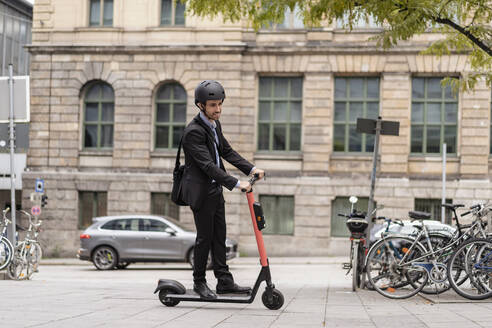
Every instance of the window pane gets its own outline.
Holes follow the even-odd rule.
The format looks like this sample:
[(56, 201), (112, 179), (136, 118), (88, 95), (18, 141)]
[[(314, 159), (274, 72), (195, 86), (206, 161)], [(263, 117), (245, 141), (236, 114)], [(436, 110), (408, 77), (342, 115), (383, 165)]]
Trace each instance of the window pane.
[(100, 25), (100, 11), (101, 7), (100, 4), (100, 0), (91, 0), (90, 15), (90, 26), (95, 26)]
[(101, 84), (102, 92), (102, 99), (108, 101), (113, 101), (114, 99), (114, 93), (112, 87), (106, 84)]
[(171, 92), (172, 88), (170, 85), (166, 85), (160, 88), (162, 89), (159, 90), (157, 98), (163, 100), (167, 100), (171, 98)]
[(274, 105), (274, 121), (279, 122), (286, 122), (287, 120), (288, 108), (287, 110), (288, 103), (286, 102), (275, 102)]
[(182, 101), (186, 100), (186, 91), (180, 85), (176, 84), (173, 86), (174, 94), (174, 99), (177, 100), (182, 100)]
[(104, 0), (104, 17), (103, 25), (106, 26), (112, 26), (113, 22), (113, 0)]
[(429, 126), (428, 128), (427, 126), (427, 134), (426, 138), (427, 146), (426, 152), (429, 153), (440, 153), (440, 127)]
[(445, 122), (448, 123), (456, 123), (457, 121), (457, 103), (446, 103), (445, 106)]
[(94, 204), (94, 192), (79, 192), (79, 229), (84, 229), (88, 227), (92, 224), (92, 219), (94, 216), (94, 212), (93, 208)]
[(162, 0), (161, 13), (161, 25), (171, 25), (172, 23), (172, 0)]
[(334, 120), (337, 122), (345, 122), (346, 120), (346, 102), (335, 102), (335, 107)]
[(156, 148), (169, 148), (169, 127), (165, 126), (160, 126), (156, 127)]
[(106, 216), (107, 214), (107, 192), (97, 192), (96, 195), (97, 216)]
[(412, 81), (412, 98), (424, 98), (424, 79), (422, 78), (413, 78)]
[(182, 4), (180, 0), (177, 0), (176, 3), (176, 8), (175, 25), (184, 25), (185, 23), (185, 5), (183, 2)]
[(356, 122), (357, 118), (362, 118), (363, 116), (363, 109), (361, 101), (356, 103), (352, 102), (349, 106), (350, 106), (349, 113), (349, 121), (352, 122)]
[(361, 78), (351, 78), (349, 79), (350, 91), (350, 97), (353, 98), (362, 98), (363, 96), (363, 79)]
[(356, 132), (356, 125), (349, 125), (349, 151), (354, 152), (360, 152), (362, 149), (362, 134)]
[(379, 99), (379, 79), (377, 78), (368, 78), (367, 81), (367, 98), (375, 98)]
[(101, 128), (101, 147), (112, 147), (113, 145), (113, 125), (102, 125)]
[(345, 151), (345, 125), (339, 124), (335, 124), (334, 127), (334, 151)]
[(284, 124), (275, 124), (273, 130), (273, 150), (286, 150), (286, 125)]
[(346, 98), (346, 92), (347, 88), (346, 83), (346, 79), (344, 78), (336, 78), (335, 81), (335, 98)]
[(169, 122), (170, 120), (170, 105), (167, 103), (160, 103), (162, 104), (157, 104), (157, 110), (156, 121), (159, 122)]
[(412, 126), (411, 131), (411, 152), (414, 153), (422, 153), (423, 143), (423, 130), (422, 126)]
[(185, 122), (186, 120), (186, 104), (182, 103), (178, 103), (173, 105), (173, 122)]
[(84, 146), (89, 148), (90, 147), (97, 147), (97, 125), (86, 125), (85, 128), (85, 135)]
[(424, 104), (422, 103), (414, 103), (416, 102), (412, 103), (412, 107), (411, 112), (412, 122), (416, 122), (421, 123), (423, 122), (423, 110)]
[(101, 104), (102, 108), (101, 118), (103, 122), (113, 122), (114, 120), (114, 104), (112, 103), (103, 103)]
[(291, 98), (302, 98), (302, 87), (303, 89), (302, 83), (302, 79), (300, 78), (291, 78)]
[(98, 114), (99, 114), (98, 108), (98, 104), (96, 103), (86, 103), (85, 120), (87, 122), (95, 122), (99, 120)]
[(173, 148), (178, 148), (181, 137), (184, 130), (184, 126), (174, 126), (173, 129)]
[(286, 235), (294, 233), (294, 197), (290, 196), (282, 196), (260, 195), (260, 199), (266, 220), (266, 228), (261, 231), (265, 234), (282, 234)]
[(373, 152), (374, 148), (375, 136), (371, 134), (364, 134), (366, 139), (366, 152)]
[(269, 124), (259, 124), (258, 145), (258, 149), (261, 150), (268, 150), (269, 148)]
[(447, 84), (444, 88), (444, 95), (445, 99), (451, 100), (452, 99), (456, 99), (456, 97), (452, 92), (452, 90), (450, 86), (448, 85)]
[(100, 100), (101, 96), (101, 84), (95, 84), (89, 89), (86, 96), (86, 100)]
[(427, 123), (441, 123), (441, 103), (427, 103)]
[(260, 98), (268, 98), (272, 97), (272, 78), (266, 77), (261, 77), (260, 80), (259, 88)]
[(179, 209), (177, 205), (172, 202), (169, 193), (162, 193), (151, 193), (151, 213), (156, 215), (160, 215), (170, 217), (174, 219), (179, 220)]
[(259, 107), (259, 120), (262, 121), (269, 121), (271, 120), (270, 113), (271, 102), (269, 102), (261, 101)]
[(301, 125), (299, 124), (291, 124), (290, 127), (290, 150), (292, 151), (296, 151), (300, 150), (301, 130)]
[(290, 122), (301, 122), (302, 120), (302, 103), (300, 102), (291, 102), (290, 105)]
[(377, 119), (379, 115), (379, 102), (368, 102), (366, 106), (367, 106), (367, 113), (366, 118), (375, 119)]
[(427, 84), (427, 98), (436, 98), (441, 99), (442, 97), (442, 90), (440, 82), (442, 80), (439, 78), (429, 78)]
[(288, 81), (290, 81), (286, 78), (276, 78), (274, 81), (274, 97), (277, 98), (287, 98), (288, 94)]
[(446, 149), (447, 153), (456, 153), (456, 126), (446, 126), (444, 132), (444, 141), (446, 144)]

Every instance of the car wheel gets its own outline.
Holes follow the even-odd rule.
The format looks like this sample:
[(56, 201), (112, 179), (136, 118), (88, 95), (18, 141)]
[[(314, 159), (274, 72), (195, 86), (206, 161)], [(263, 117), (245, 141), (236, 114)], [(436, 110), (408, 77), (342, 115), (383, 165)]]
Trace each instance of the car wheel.
[[(190, 267), (194, 268), (194, 248), (191, 248), (189, 252), (188, 253), (188, 263), (192, 266)], [(213, 266), (211, 254), (210, 252), (207, 261), (206, 269), (209, 270), (210, 270), (214, 267)]]
[(100, 246), (93, 252), (92, 257), (92, 261), (95, 266), (98, 270), (110, 270), (115, 268), (118, 263), (118, 255), (116, 251), (112, 247), (106, 246)]
[(121, 262), (117, 264), (116, 267), (118, 269), (125, 269), (131, 264), (128, 262)]

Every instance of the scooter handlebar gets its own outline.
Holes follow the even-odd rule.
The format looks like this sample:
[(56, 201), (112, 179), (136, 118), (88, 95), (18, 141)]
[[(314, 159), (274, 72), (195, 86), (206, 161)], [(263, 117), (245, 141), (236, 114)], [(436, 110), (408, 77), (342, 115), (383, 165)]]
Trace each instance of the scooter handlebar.
[[(261, 178), (260, 177), (259, 173), (255, 173), (249, 180), (250, 185), (253, 186), (255, 183), (257, 181)], [(246, 192), (247, 190), (243, 188), (241, 190), (242, 192)], [(265, 175), (266, 177), (266, 174)]]

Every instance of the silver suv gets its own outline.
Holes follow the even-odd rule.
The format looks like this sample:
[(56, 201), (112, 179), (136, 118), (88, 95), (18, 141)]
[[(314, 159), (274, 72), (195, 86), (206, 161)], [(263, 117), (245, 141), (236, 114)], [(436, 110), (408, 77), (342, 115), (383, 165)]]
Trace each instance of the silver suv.
[[(109, 216), (92, 218), (94, 223), (83, 232), (80, 236), (81, 247), (78, 251), (77, 256), (80, 260), (92, 261), (96, 268), (100, 270), (107, 270), (116, 268), (123, 269), (132, 263), (139, 262), (189, 262), (193, 267), (193, 249), (196, 237), (196, 233), (184, 228), (180, 223), (172, 219), (158, 216), (140, 215), (129, 215), (125, 216)], [(226, 258), (230, 259), (237, 256), (237, 242), (227, 238), (226, 243), (227, 251)], [(210, 255), (207, 266), (210, 270), (212, 263)]]

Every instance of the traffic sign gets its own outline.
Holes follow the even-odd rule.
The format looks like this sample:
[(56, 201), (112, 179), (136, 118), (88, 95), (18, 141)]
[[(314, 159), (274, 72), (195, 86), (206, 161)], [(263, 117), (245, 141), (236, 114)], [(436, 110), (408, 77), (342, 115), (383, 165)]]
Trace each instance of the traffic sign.
[(39, 216), (41, 213), (41, 208), (38, 206), (33, 206), (31, 209), (31, 211), (32, 215), (37, 216)]
[(36, 179), (35, 187), (35, 191), (39, 193), (44, 193), (44, 180), (42, 179)]

